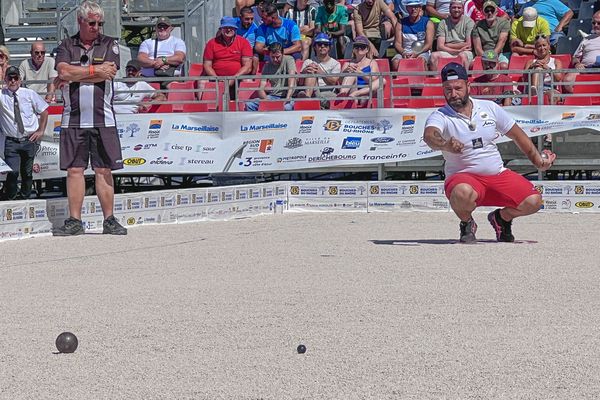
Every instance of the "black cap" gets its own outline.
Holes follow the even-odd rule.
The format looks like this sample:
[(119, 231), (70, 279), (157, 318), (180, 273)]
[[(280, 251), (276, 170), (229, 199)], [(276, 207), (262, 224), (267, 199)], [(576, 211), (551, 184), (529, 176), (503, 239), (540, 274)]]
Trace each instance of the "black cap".
[(20, 79), (21, 79), (20, 74), (20, 72), (18, 68), (14, 66), (10, 66), (6, 71), (5, 75), (8, 77), (11, 76), (16, 76)]
[(127, 63), (126, 68), (133, 68), (137, 71), (141, 70), (142, 67), (141, 66), (140, 62), (135, 59), (132, 59)]
[(467, 72), (463, 65), (453, 62), (448, 64), (443, 68), (441, 72), (441, 78), (443, 83), (449, 80), (463, 80), (467, 81), (468, 77)]

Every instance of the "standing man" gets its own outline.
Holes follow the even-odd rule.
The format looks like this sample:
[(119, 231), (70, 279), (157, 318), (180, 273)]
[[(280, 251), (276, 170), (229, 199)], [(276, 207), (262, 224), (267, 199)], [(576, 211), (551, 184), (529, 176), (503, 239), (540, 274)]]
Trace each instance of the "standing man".
[(20, 75), (24, 81), (48, 81), (48, 83), (26, 83), (26, 87), (33, 90), (38, 94), (45, 97), (45, 100), (50, 103), (54, 101), (55, 97), (54, 95), (55, 89), (53, 80), (57, 75), (55, 68), (55, 60), (51, 57), (46, 57), (46, 49), (43, 41), (36, 41), (31, 46), (30, 54), (31, 58), (22, 61), (19, 67)]
[(495, 142), (499, 135), (505, 135), (513, 140), (536, 168), (543, 171), (551, 167), (556, 156), (550, 150), (540, 154), (530, 139), (508, 114), (494, 102), (474, 99), (469, 96), (470, 87), (466, 70), (461, 64), (450, 63), (441, 70), (442, 83), (447, 105), (433, 112), (426, 121), (423, 140), (434, 150), (441, 150), (445, 160), (445, 192), (452, 208), (460, 220), (460, 243), (476, 243), (477, 225), (472, 217), (472, 213), (478, 206), (498, 206), (502, 207), (490, 213), (488, 219), (495, 231), (497, 240), (501, 242), (514, 242), (514, 237), (511, 230), (512, 220), (517, 217), (533, 214), (541, 208), (542, 198), (531, 183), (520, 175), (504, 167), (502, 159)]
[(113, 215), (114, 196), (113, 179), (111, 170), (123, 169), (120, 140), (117, 132), (113, 104), (113, 80), (119, 68), (119, 48), (117, 40), (100, 33), (104, 20), (104, 11), (96, 2), (86, 0), (81, 3), (77, 10), (78, 33), (60, 43), (57, 51), (56, 66), (58, 73), (57, 86), (61, 88), (64, 102), (60, 136), (60, 168), (67, 171), (67, 190), (70, 216), (62, 227), (53, 230), (54, 236), (67, 236), (84, 234), (84, 230), (81, 219), (81, 211), (85, 193), (84, 171), (90, 162), (95, 173), (95, 182), (96, 192), (104, 214), (103, 234), (127, 235), (127, 230), (121, 226)]
[[(2, 109), (0, 113), (0, 126), (4, 134), (4, 161), (13, 170), (7, 174), (5, 185), (5, 196), (7, 200), (24, 199), (29, 199), (32, 190), (33, 178), (33, 161), (39, 147), (38, 141), (42, 138), (47, 124), (48, 112), (47, 113), (48, 104), (33, 90), (20, 87), (21, 81), (19, 70), (12, 66), (7, 69), (5, 76), (5, 86), (0, 95), (0, 104)], [(21, 178), (21, 191), (17, 194), (17, 180), (20, 172)]]

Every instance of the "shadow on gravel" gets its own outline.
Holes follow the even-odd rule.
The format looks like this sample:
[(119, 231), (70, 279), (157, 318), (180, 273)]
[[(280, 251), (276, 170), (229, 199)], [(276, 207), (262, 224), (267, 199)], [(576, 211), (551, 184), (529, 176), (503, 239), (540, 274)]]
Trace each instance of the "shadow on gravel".
[[(390, 245), (413, 246), (418, 246), (423, 244), (444, 245), (462, 244), (456, 239), (415, 239), (413, 240), (370, 240), (373, 244), (380, 245)], [(496, 244), (500, 243), (495, 240), (491, 239), (483, 239), (479, 240), (478, 239), (476, 244), (486, 244), (491, 243)], [(510, 244), (537, 244), (537, 241), (527, 240), (517, 240)]]

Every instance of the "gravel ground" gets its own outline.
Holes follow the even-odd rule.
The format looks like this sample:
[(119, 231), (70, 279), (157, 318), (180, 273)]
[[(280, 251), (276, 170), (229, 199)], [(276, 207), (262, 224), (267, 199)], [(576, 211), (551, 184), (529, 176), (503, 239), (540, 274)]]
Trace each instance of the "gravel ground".
[[(458, 221), (449, 213), (289, 214), (231, 221), (133, 228), (126, 238), (90, 234), (72, 238), (44, 238), (0, 243), (0, 348), (0, 399), (596, 399), (600, 398), (600, 317), (598, 228), (600, 215), (539, 214), (517, 220), (513, 229), (519, 243), (496, 243), (484, 213), (477, 214), (480, 242), (474, 245), (458, 245)], [(74, 354), (57, 354), (53, 341), (61, 331), (72, 331), (79, 337), (79, 347)], [(298, 344), (306, 344), (307, 354), (296, 354)]]

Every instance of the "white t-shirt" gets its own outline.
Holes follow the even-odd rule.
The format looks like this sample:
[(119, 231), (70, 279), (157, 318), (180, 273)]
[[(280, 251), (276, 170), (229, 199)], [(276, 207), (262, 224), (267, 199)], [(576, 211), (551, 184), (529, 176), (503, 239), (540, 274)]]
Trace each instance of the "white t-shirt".
[(35, 91), (41, 95), (46, 95), (48, 83), (30, 83), (26, 81), (41, 80), (53, 80), (58, 74), (55, 68), (55, 60), (50, 57), (46, 57), (38, 70), (35, 70), (31, 59), (27, 59), (22, 61), (19, 67), (21, 77), (24, 82), (24, 86)]
[[(452, 136), (465, 145), (462, 152), (458, 154), (442, 151), (445, 161), (445, 172), (447, 177), (460, 172), (467, 172), (480, 175), (497, 175), (505, 170), (501, 156), (494, 141), (501, 135), (505, 135), (513, 126), (516, 122), (498, 105), (492, 101), (470, 98), (473, 103), (472, 120), (457, 113), (448, 105), (438, 109), (429, 116), (425, 124), (426, 128), (430, 126), (438, 128), (442, 133), (442, 137), (447, 140)], [(475, 130), (469, 128), (469, 124), (474, 124)]]
[[(28, 136), (37, 130), (39, 127), (38, 115), (45, 111), (49, 107), (44, 99), (34, 91), (30, 89), (21, 87), (16, 91), (19, 104), (19, 108), (25, 131), (25, 136)], [(15, 120), (13, 92), (6, 88), (1, 90), (0, 99), (0, 126), (4, 135), (19, 138), (23, 136), (18, 132), (17, 125)]]
[[(116, 114), (129, 114), (138, 113), (139, 105), (145, 98), (151, 97), (154, 93), (156, 89), (155, 89), (145, 81), (137, 81), (132, 86), (128, 86), (125, 82), (114, 82), (114, 88), (115, 92), (114, 99), (114, 103), (113, 107)], [(119, 104), (120, 102), (134, 103), (136, 104)], [(143, 92), (136, 92), (138, 91), (145, 91)]]
[[(305, 60), (302, 65), (301, 70), (302, 71), (308, 66), (314, 63), (318, 64), (327, 74), (339, 74), (341, 71), (341, 64), (335, 59), (330, 57), (330, 59), (326, 62), (319, 62), (317, 57), (313, 57), (313, 58)], [(320, 76), (318, 79), (318, 86), (326, 86), (326, 82)]]
[[(171, 56), (175, 54), (175, 52), (180, 51), (186, 54), (186, 47), (185, 42), (181, 39), (172, 35), (167, 40), (159, 40), (158, 43), (157, 58), (164, 56)], [(147, 54), (150, 59), (154, 61), (154, 49), (156, 41), (154, 37), (146, 40), (140, 45), (139, 52)], [(147, 77), (154, 76), (154, 68), (142, 68), (142, 75)], [(181, 65), (176, 71), (175, 75), (180, 75)]]

